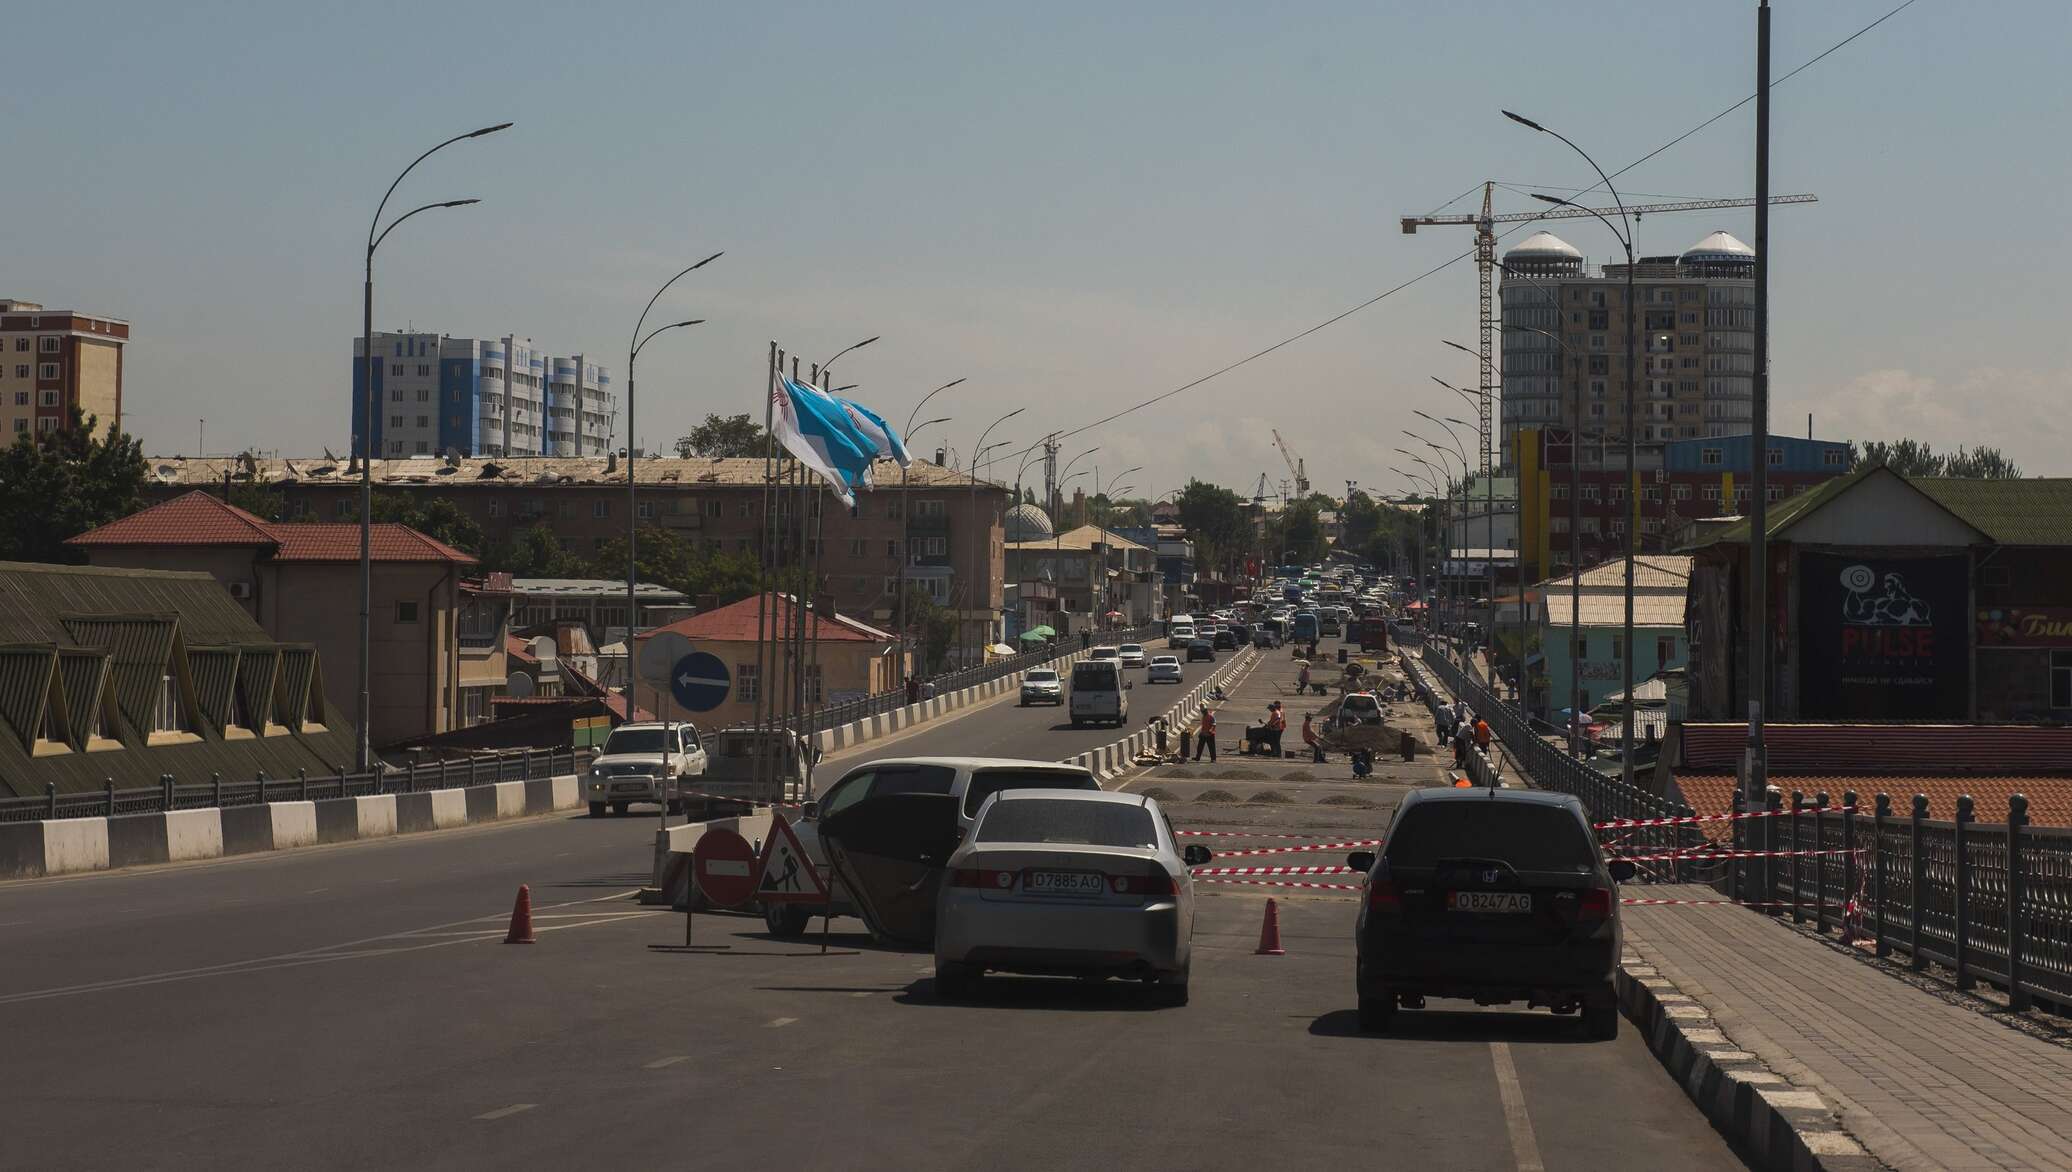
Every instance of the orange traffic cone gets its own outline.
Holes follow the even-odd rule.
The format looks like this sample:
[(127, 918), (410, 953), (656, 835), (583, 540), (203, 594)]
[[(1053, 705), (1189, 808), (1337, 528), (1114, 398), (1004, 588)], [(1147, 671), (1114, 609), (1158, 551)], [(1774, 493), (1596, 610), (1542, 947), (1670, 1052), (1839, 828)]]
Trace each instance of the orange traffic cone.
[(521, 884), (517, 894), (505, 943), (509, 944), (522, 943), (530, 944), (535, 942), (535, 935), (532, 922), (532, 915), (529, 886)]
[(1281, 947), (1278, 923), (1277, 902), (1270, 897), (1266, 904), (1260, 940), (1255, 955), (1283, 955), (1285, 950)]

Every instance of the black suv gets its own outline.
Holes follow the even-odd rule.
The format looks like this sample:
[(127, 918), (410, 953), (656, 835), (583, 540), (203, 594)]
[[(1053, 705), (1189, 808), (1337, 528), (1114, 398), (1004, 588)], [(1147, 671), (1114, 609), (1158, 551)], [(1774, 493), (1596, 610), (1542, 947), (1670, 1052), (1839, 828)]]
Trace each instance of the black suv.
[(1358, 919), (1356, 979), (1360, 1025), (1365, 1030), (1386, 1031), (1398, 1006), (1422, 1009), (1426, 996), (1465, 999), (1484, 1005), (1524, 1002), (1566, 1015), (1580, 1009), (1586, 1034), (1601, 1041), (1617, 1036), (1619, 1009), (1612, 978), (1622, 950), (1616, 882), (1632, 876), (1632, 863), (1604, 861), (1582, 806), (1574, 796), (1546, 792), (1478, 789), (1417, 789), (1403, 799), (1387, 832), (1382, 853), (1354, 852), (1349, 866), (1368, 873), (1366, 896)]

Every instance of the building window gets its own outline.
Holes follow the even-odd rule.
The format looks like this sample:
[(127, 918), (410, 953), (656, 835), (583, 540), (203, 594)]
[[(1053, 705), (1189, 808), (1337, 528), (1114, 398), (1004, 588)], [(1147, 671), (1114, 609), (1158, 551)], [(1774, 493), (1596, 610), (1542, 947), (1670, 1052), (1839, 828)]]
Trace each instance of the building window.
[(639, 519), (646, 520), (652, 519), (655, 514), (655, 505), (653, 501), (643, 500), (637, 502), (636, 514)]
[(1581, 500), (1593, 502), (1600, 500), (1600, 486), (1595, 484), (1586, 484), (1579, 486)]
[(17, 417), (14, 421), (14, 430), (18, 433), (26, 433), (29, 429), (29, 421), (27, 417)]
[(2072, 708), (2072, 651), (2052, 651), (2050, 663), (2050, 706), (2057, 709)]
[(1626, 497), (1626, 487), (1621, 484), (1613, 484), (1609, 490), (1609, 500), (1615, 504), (1623, 502)]
[(416, 440), (414, 447), (414, 454), (427, 454), (429, 451), (428, 441), (422, 440)]
[(863, 558), (867, 556), (867, 539), (852, 539), (849, 543), (849, 557), (854, 558)]
[(54, 432), (57, 428), (58, 422), (57, 418), (50, 416), (45, 416), (38, 419), (36, 429), (40, 432)]
[(916, 501), (914, 507), (914, 516), (924, 518), (939, 518), (945, 516), (945, 502), (938, 499)]
[(604, 519), (610, 516), (610, 501), (601, 499), (593, 502), (592, 515), (594, 519)]
[(15, 368), (15, 374), (17, 378), (27, 379), (30, 375), (30, 366), (26, 364), (18, 364)]
[(897, 558), (900, 554), (900, 542), (896, 539), (887, 540), (886, 554), (888, 558)]
[(1552, 486), (1551, 493), (1552, 500), (1564, 500), (1568, 499), (1568, 485), (1564, 484), (1557, 484)]
[(1680, 502), (1687, 501), (1690, 499), (1690, 486), (1686, 484), (1672, 485), (1673, 499)]
[(723, 517), (724, 507), (724, 500), (714, 498), (700, 501), (700, 511), (704, 516), (717, 519)]
[(27, 352), (30, 348), (29, 339), (25, 337), (20, 337), (16, 339), (15, 348), (17, 352)]
[(161, 680), (153, 715), (152, 733), (174, 733), (191, 731), (180, 696), (178, 679), (169, 666), (162, 671)]
[(421, 402), (429, 402), (429, 390), (426, 388), (418, 388), (416, 394), (416, 401)]
[(395, 363), (391, 365), (391, 375), (398, 378), (404, 374), (404, 365), (399, 363)]
[(418, 415), (416, 418), (416, 426), (419, 428), (425, 428), (429, 426), (429, 418), (425, 415)]
[(1823, 465), (1829, 467), (1840, 467), (1844, 465), (1845, 453), (1841, 450), (1831, 450), (1823, 453)]
[(61, 342), (57, 336), (44, 336), (39, 339), (39, 352), (47, 354), (55, 354), (60, 352)]
[(403, 391), (399, 388), (395, 388), (391, 390), (391, 402), (399, 402), (403, 401)]
[(45, 380), (55, 379), (59, 377), (59, 366), (55, 363), (40, 363), (38, 367), (38, 378)]
[(1709, 447), (1701, 449), (1701, 464), (1709, 466), (1717, 466), (1723, 463), (1722, 449)]
[(1784, 451), (1780, 448), (1773, 447), (1768, 449), (1767, 453), (1768, 457), (1768, 464), (1773, 467), (1778, 467), (1783, 465), (1784, 461)]
[(1613, 636), (1611, 639), (1612, 652), (1611, 657), (1614, 661), (1622, 661), (1624, 648), (1623, 643), (1623, 636)]
[(736, 692), (736, 699), (741, 702), (753, 702), (759, 700), (759, 665), (754, 663), (737, 663), (735, 668)]
[(1672, 636), (1660, 636), (1657, 641), (1657, 665), (1665, 666), (1670, 664), (1676, 659), (1676, 638)]
[(486, 513), (488, 517), (495, 518), (501, 517), (503, 512), (503, 504), (502, 500), (496, 498), (492, 498), (487, 501)]

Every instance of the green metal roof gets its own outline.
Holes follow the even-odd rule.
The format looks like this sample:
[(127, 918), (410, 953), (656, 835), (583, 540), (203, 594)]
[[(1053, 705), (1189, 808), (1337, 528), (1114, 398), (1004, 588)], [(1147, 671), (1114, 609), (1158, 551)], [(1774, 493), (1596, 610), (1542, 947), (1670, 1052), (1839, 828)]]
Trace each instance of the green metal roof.
[(2000, 545), (2072, 546), (2072, 479), (1974, 479), (1912, 478), (1908, 482)]

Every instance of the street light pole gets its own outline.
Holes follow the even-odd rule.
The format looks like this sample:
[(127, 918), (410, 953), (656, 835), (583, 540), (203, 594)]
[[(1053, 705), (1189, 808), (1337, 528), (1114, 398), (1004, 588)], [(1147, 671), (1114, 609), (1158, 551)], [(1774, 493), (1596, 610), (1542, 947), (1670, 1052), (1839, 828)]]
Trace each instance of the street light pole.
[[(910, 634), (907, 595), (907, 568), (911, 560), (911, 502), (909, 496), (909, 469), (904, 464), (901, 469), (901, 484), (900, 501), (901, 537), (898, 551), (896, 609), (901, 645), (901, 666), (904, 673), (914, 674), (908, 644)], [(936, 393), (956, 384), (952, 382), (932, 393), (909, 415), (904, 440), (910, 444), (917, 431), (934, 424), (950, 422), (951, 417), (938, 417), (916, 424), (912, 422), (922, 406)]]
[[(1580, 424), (1581, 399), (1579, 386), (1577, 395), (1567, 396), (1572, 407), (1568, 473), (1569, 521), (1569, 558), (1571, 566), (1571, 623), (1566, 651), (1570, 664), (1568, 739), (1571, 757), (1581, 757), (1581, 732), (1580, 717), (1583, 710), (1580, 665), (1580, 542), (1579, 471), (1582, 430)], [(1560, 336), (1550, 331), (1533, 327), (1506, 325), (1506, 329), (1537, 334), (1552, 340), (1566, 356), (1571, 349)]]
[(373, 263), (376, 251), (386, 236), (404, 221), (424, 211), (473, 205), (477, 199), (453, 200), (427, 204), (405, 213), (381, 228), (381, 221), (386, 204), (405, 177), (429, 156), (454, 143), (499, 132), (513, 125), (508, 121), (449, 138), (421, 154), (399, 174), (386, 191), (371, 222), (364, 256), (362, 358), (364, 377), (360, 445), (361, 478), (359, 504), (361, 534), (358, 665), (355, 749), (355, 771), (367, 771), (371, 764), (371, 614), (372, 602), (371, 539), (371, 466), (376, 418), (376, 362), (372, 347)]
[[(1510, 111), (1502, 111), (1508, 119), (1559, 139), (1593, 167), (1618, 209), (1624, 231), (1596, 212), (1591, 213), (1610, 229), (1625, 251), (1625, 310), (1626, 390), (1624, 412), (1626, 493), (1624, 559), (1624, 615), (1621, 653), (1625, 706), (1621, 777), (1627, 787), (1634, 785), (1635, 698), (1634, 693), (1634, 615), (1635, 565), (1639, 524), (1639, 481), (1637, 473), (1638, 446), (1635, 413), (1635, 382), (1637, 375), (1637, 306), (1635, 302), (1636, 263), (1632, 222), (1614, 185), (1590, 155), (1560, 133)], [(1534, 199), (1582, 210), (1581, 206), (1565, 199), (1532, 192)]]
[[(1113, 517), (1113, 494), (1116, 490), (1116, 483), (1126, 476), (1142, 470), (1143, 466), (1136, 466), (1117, 473), (1108, 479), (1106, 487), (1098, 494), (1100, 498), (1108, 502), (1107, 512), (1099, 526), (1103, 540), (1103, 544), (1107, 544), (1108, 528), (1105, 522)], [(1102, 578), (1102, 609), (1097, 618), (1105, 619), (1108, 610), (1115, 609), (1107, 593), (1107, 579), (1104, 571)], [(1124, 559), (1125, 572), (1127, 569), (1127, 555)]]
[[(992, 430), (1002, 423), (1023, 413), (1027, 407), (1018, 407), (993, 421), (981, 432), (977, 443), (974, 447), (969, 472), (970, 489), (968, 513), (973, 522), (976, 559), (973, 566), (974, 592), (967, 594), (967, 605), (977, 601), (977, 590), (984, 589), (986, 609), (991, 607), (991, 584), (990, 561), (981, 544), (989, 541), (990, 525), (978, 525), (977, 492), (980, 463), (987, 448), (986, 440)], [(967, 653), (965, 666), (970, 666), (970, 657)]]
[(717, 253), (680, 273), (656, 294), (637, 321), (627, 363), (627, 400), (628, 438), (626, 458), (627, 493), (627, 609), (624, 643), (626, 655), (624, 693), (627, 699), (627, 719), (632, 719), (634, 692), (633, 640), (637, 625), (637, 479), (634, 472), (637, 447), (635, 439), (635, 370), (638, 353), (656, 336), (665, 331), (702, 324), (704, 319), (680, 321), (661, 326), (643, 336), (640, 332), (647, 313), (661, 293), (678, 279), (720, 255)]

